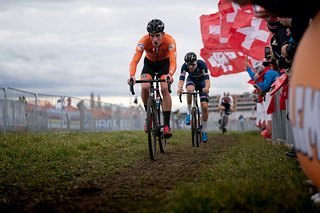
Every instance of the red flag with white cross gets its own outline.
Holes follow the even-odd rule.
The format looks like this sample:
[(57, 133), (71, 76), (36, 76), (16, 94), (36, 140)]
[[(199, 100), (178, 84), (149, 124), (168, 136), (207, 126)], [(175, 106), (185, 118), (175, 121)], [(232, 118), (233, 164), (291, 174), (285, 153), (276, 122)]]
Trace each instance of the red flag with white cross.
[(202, 39), (204, 47), (201, 51), (201, 55), (207, 63), (212, 76), (226, 75), (244, 71), (244, 55), (250, 56), (255, 59), (260, 60), (264, 59), (264, 47), (268, 46), (272, 35), (267, 28), (267, 24), (265, 20), (254, 17), (254, 9), (252, 5), (248, 5), (243, 7), (225, 0), (220, 0), (218, 5), (219, 9), (218, 13), (200, 16)]
[(223, 75), (233, 74), (237, 73), (242, 72), (245, 70), (245, 56), (243, 53), (239, 52), (235, 52), (234, 50), (230, 49), (219, 49), (221, 50), (215, 49), (215, 50), (203, 48), (200, 53), (201, 57), (203, 58), (207, 65), (210, 72), (211, 76), (216, 77)]
[(223, 41), (221, 37), (220, 38), (221, 26), (221, 15), (218, 11), (217, 13), (206, 15), (202, 15), (200, 18), (200, 25), (202, 37), (203, 44), (205, 48), (212, 49), (219, 49), (227, 47), (228, 45), (227, 41)]
[(220, 34), (221, 39), (224, 40), (228, 41), (229, 37), (230, 29), (232, 26), (234, 22), (239, 10), (245, 11), (249, 13), (253, 13), (253, 9), (252, 5), (241, 6), (241, 7), (237, 4), (229, 1), (227, 0), (220, 0), (218, 4), (219, 11), (221, 15), (221, 19), (220, 23), (221, 27)]
[(258, 60), (262, 60), (264, 57), (264, 47), (270, 45), (270, 40), (272, 36), (270, 32), (267, 27), (267, 23), (262, 19), (255, 17), (253, 13), (249, 13), (239, 10), (232, 26), (230, 29), (229, 39), (229, 43), (232, 44), (233, 49), (243, 52), (243, 53), (252, 57)]

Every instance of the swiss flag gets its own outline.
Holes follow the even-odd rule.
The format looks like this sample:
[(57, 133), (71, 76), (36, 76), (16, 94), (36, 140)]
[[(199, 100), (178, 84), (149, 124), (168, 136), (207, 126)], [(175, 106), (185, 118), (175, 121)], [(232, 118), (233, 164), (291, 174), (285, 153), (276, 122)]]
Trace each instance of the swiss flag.
[(221, 22), (220, 20), (221, 27), (220, 34), (221, 40), (225, 41), (225, 43), (227, 43), (229, 38), (230, 30), (237, 16), (239, 10), (245, 11), (249, 13), (253, 13), (253, 9), (252, 5), (248, 5), (242, 6), (241, 7), (237, 4), (232, 2), (229, 2), (229, 0), (220, 0), (218, 4), (219, 11), (221, 15)]
[(248, 55), (255, 59), (260, 60), (264, 59), (264, 47), (268, 46), (272, 35), (268, 29), (265, 20), (254, 17), (254, 12), (252, 4), (241, 7), (237, 4), (230, 2), (227, 0), (220, 0), (218, 5), (219, 9), (218, 13), (200, 16), (202, 39), (204, 47), (201, 51), (201, 55), (207, 63), (212, 76), (226, 75), (245, 71), (244, 66), (244, 55)]
[(220, 76), (221, 75), (225, 75), (237, 73), (242, 72), (245, 70), (245, 56), (243, 53), (239, 52), (235, 52), (234, 50), (230, 49), (220, 49), (222, 50), (215, 49), (215, 50), (203, 48), (200, 53), (201, 57), (203, 58), (207, 65), (210, 72), (211, 76), (216, 77)]
[(221, 19), (222, 17), (219, 11), (216, 13), (208, 15), (202, 15), (200, 18), (200, 25), (202, 37), (203, 44), (205, 48), (212, 49), (218, 49), (225, 48), (228, 46), (227, 41), (222, 40), (220, 36), (221, 26)]
[[(254, 9), (252, 4), (248, 4), (243, 6), (240, 6), (240, 5), (236, 3), (230, 2), (230, 0), (220, 0), (218, 4), (219, 12), (228, 16), (230, 15), (232, 17), (228, 18), (230, 20), (235, 19), (233, 18), (237, 15), (237, 11), (240, 10), (252, 13), (254, 13)], [(228, 13), (229, 15), (227, 15)]]
[(260, 18), (256, 18), (253, 13), (248, 13), (239, 9), (238, 13), (230, 30), (229, 38), (229, 42), (235, 50), (241, 51), (245, 54), (250, 56), (258, 60), (262, 60), (264, 57), (264, 47), (270, 45), (270, 40), (272, 35), (268, 29), (266, 21)]

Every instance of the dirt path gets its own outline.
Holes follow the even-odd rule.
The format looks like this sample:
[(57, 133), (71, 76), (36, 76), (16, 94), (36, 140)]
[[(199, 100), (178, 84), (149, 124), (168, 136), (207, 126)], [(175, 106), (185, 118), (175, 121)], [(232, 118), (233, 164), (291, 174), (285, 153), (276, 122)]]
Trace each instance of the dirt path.
[(148, 207), (150, 201), (165, 197), (166, 193), (170, 192), (184, 182), (189, 182), (195, 179), (198, 173), (205, 169), (209, 164), (214, 166), (214, 162), (219, 160), (229, 147), (234, 145), (238, 139), (232, 135), (213, 135), (206, 144), (201, 144), (199, 148), (193, 148), (190, 142), (183, 143), (183, 145), (175, 146), (175, 149), (169, 149), (173, 147), (168, 145), (168, 152), (165, 154), (158, 154), (155, 163), (148, 160), (141, 161), (128, 168), (123, 172), (113, 175), (113, 177), (102, 181), (98, 184), (82, 185), (69, 190), (66, 195), (59, 197), (52, 196), (50, 199), (45, 199), (36, 203), (32, 202), (29, 206), (16, 206), (13, 211), (24, 209), (25, 212), (120, 212), (141, 212), (141, 206)]

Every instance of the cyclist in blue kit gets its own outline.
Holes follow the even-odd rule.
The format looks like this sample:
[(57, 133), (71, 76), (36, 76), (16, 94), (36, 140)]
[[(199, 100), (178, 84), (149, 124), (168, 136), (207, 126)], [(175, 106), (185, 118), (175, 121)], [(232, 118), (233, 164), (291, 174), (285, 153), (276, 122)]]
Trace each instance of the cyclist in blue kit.
[[(199, 91), (200, 100), (201, 104), (202, 118), (202, 142), (206, 143), (208, 139), (207, 132), (207, 123), (209, 114), (208, 111), (209, 92), (210, 84), (210, 79), (206, 63), (202, 60), (197, 60), (197, 56), (194, 52), (190, 52), (186, 54), (184, 59), (185, 63), (182, 65), (181, 70), (180, 78), (179, 78), (177, 94), (180, 95), (183, 91), (183, 85), (185, 81), (186, 75), (188, 72), (188, 76), (186, 80), (186, 88), (187, 92)], [(186, 125), (190, 125), (190, 117), (192, 102), (192, 95), (188, 93), (187, 98), (187, 113), (185, 121)]]

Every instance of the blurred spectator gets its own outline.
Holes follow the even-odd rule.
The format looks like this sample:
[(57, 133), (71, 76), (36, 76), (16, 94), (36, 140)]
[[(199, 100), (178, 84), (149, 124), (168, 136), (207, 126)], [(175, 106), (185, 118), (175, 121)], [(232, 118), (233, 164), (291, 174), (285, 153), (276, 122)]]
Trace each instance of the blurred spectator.
[(67, 107), (71, 107), (71, 98), (69, 96), (67, 99)]
[(83, 110), (84, 108), (84, 100), (80, 100), (77, 104), (77, 109), (79, 110)]
[[(281, 49), (283, 45), (284, 44), (289, 41), (290, 37), (287, 32), (288, 31), (288, 27), (284, 25), (280, 22), (278, 18), (273, 18), (269, 20), (268, 20), (267, 24), (268, 28), (272, 34), (272, 37), (270, 43), (271, 50), (269, 54), (268, 53), (267, 55), (265, 51), (265, 58), (264, 66), (273, 65), (273, 69), (278, 70), (284, 68), (289, 68), (290, 66), (291, 65), (284, 60), (283, 59), (281, 55)], [(278, 64), (279, 60), (285, 63)]]
[(179, 121), (180, 119), (179, 120), (180, 116), (180, 112), (178, 108), (177, 110), (173, 112), (174, 117), (174, 121), (175, 127), (176, 129), (180, 129), (181, 128), (180, 125)]
[(237, 3), (242, 6), (249, 4), (258, 5), (262, 7), (263, 9), (256, 12), (256, 16), (261, 18), (280, 17), (291, 17), (298, 16), (303, 17), (303, 16), (312, 18), (316, 15), (319, 10), (320, 6), (320, 1), (318, 0), (295, 1), (289, 0), (228, 0), (231, 2)]
[(279, 16), (279, 21), (280, 23), (288, 28), (289, 35), (290, 37), (287, 42), (284, 43), (281, 48), (281, 58), (280, 58), (278, 63), (281, 69), (283, 66), (281, 65), (284, 65), (284, 68), (288, 68), (285, 64), (290, 64), (290, 66), (299, 43), (305, 31), (309, 25), (310, 19), (309, 17), (303, 17), (297, 16), (299, 17), (287, 18), (280, 18)]
[(20, 96), (19, 99), (20, 102), (23, 103), (27, 104), (27, 101), (25, 96)]
[[(283, 66), (283, 68), (289, 68), (295, 52), (297, 48), (299, 42), (313, 17), (316, 15), (320, 8), (320, 1), (318, 0), (295, 1), (285, 0), (267, 0), (269, 1), (261, 0), (229, 0), (229, 1), (237, 3), (240, 5), (245, 5), (249, 4), (258, 5), (262, 7), (255, 11), (255, 16), (259, 18), (264, 18), (269, 21), (269, 28), (272, 33), (273, 28), (278, 28), (278, 23), (276, 22), (272, 23), (274, 18), (278, 18), (280, 22), (283, 26), (289, 27), (291, 34), (291, 39), (285, 45), (281, 45), (281, 56), (278, 61), (278, 65), (280, 65), (280, 70)], [(278, 54), (278, 51), (274, 51), (275, 54)]]
[(268, 92), (270, 90), (271, 86), (274, 82), (280, 75), (277, 71), (270, 69), (270, 67), (268, 65), (267, 67), (263, 66), (261, 62), (257, 62), (254, 67), (254, 72), (251, 68), (247, 60), (246, 61), (246, 70), (248, 73), (250, 77), (254, 82), (254, 83), (260, 90), (264, 92)]
[[(284, 63), (291, 63), (296, 49), (300, 40), (313, 17), (316, 15), (320, 8), (320, 1), (318, 0), (295, 1), (285, 0), (267, 0), (269, 1), (261, 0), (229, 0), (229, 1), (237, 3), (240, 5), (245, 5), (250, 4), (262, 6), (255, 11), (255, 16), (259, 18), (264, 18), (267, 20), (272, 20), (272, 18), (291, 18), (290, 26), (289, 26), (291, 34), (291, 39), (289, 43), (281, 49), (283, 58), (280, 58), (278, 63), (281, 65), (287, 65)], [(287, 22), (281, 22), (283, 26)]]
[(63, 109), (64, 105), (63, 107), (63, 103), (60, 98), (59, 100), (58, 98), (56, 105), (55, 103), (55, 108), (58, 109)]
[(238, 118), (240, 122), (240, 125), (241, 131), (244, 131), (244, 123), (245, 119), (243, 115), (244, 114), (240, 114), (239, 118)]

